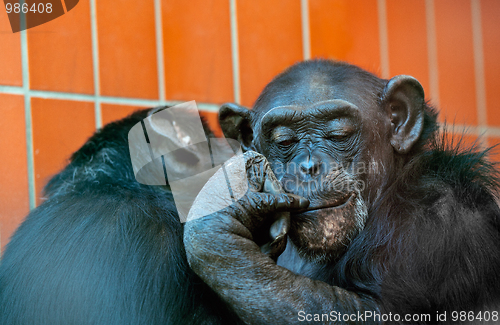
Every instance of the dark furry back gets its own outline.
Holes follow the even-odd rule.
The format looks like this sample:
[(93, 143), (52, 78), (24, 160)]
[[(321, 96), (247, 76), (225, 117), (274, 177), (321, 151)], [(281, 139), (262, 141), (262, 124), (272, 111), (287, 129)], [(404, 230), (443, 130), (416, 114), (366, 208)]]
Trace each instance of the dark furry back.
[(183, 230), (168, 186), (144, 186), (135, 181), (129, 155), (128, 134), (130, 128), (147, 116), (149, 110), (139, 111), (120, 121), (109, 124), (90, 138), (71, 158), (71, 163), (51, 180), (45, 188), (47, 199), (42, 205), (32, 211), (16, 232), (7, 246), (0, 268), (0, 324), (44, 324), (48, 325), (85, 324), (121, 325), (150, 324), (234, 324), (233, 315), (213, 292), (192, 272), (187, 264), (182, 239)]

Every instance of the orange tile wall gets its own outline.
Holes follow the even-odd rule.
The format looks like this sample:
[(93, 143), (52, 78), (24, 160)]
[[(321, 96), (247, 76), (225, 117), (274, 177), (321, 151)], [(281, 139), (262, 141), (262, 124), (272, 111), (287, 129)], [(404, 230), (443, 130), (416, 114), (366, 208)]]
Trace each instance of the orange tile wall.
[(483, 145), (500, 144), (500, 1), (496, 0), (218, 0), (155, 0), (135, 1), (80, 0), (75, 8), (55, 20), (13, 35), (4, 8), (0, 7), (0, 123), (3, 135), (0, 139), (0, 246), (5, 246), (11, 234), (27, 213), (41, 201), (41, 190), (48, 179), (65, 165), (69, 156), (98, 128), (139, 108), (196, 99), (206, 119), (216, 128), (217, 106), (229, 100), (251, 106), (263, 86), (287, 66), (304, 59), (319, 57), (349, 61), (386, 78), (399, 74), (410, 74), (420, 80), (431, 103), (438, 105), (442, 112), (441, 120), (458, 124), (454, 131), (467, 126), (470, 134), (465, 141), (472, 141), (482, 134)]

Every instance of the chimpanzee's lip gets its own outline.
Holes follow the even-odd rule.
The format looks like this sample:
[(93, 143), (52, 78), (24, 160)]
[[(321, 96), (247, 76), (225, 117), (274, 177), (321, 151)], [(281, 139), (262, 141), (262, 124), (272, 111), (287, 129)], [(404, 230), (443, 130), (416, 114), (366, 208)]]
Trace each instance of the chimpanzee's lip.
[(311, 202), (308, 208), (302, 211), (301, 212), (301, 213), (306, 212), (317, 210), (327, 209), (336, 208), (334, 209), (339, 209), (345, 206), (357, 196), (354, 192), (349, 192), (351, 193), (347, 193), (344, 195), (339, 197), (332, 201), (321, 201), (311, 200)]

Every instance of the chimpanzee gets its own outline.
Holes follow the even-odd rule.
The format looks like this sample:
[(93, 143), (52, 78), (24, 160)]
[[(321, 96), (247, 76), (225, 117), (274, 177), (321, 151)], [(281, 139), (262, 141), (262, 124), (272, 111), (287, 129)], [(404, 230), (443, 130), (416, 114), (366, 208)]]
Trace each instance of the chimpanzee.
[[(404, 75), (386, 81), (352, 65), (325, 60), (314, 60), (297, 64), (275, 78), (264, 90), (251, 110), (234, 104), (225, 104), (218, 113), (225, 137), (238, 139), (245, 152), (245, 171), (250, 190), (233, 205), (202, 217), (195, 217), (226, 199), (218, 193), (226, 185), (216, 173), (198, 196), (185, 226), (179, 222), (169, 187), (144, 186), (135, 181), (128, 149), (127, 132), (150, 112), (141, 112), (104, 128), (73, 155), (70, 165), (46, 185), (47, 200), (30, 214), (9, 243), (0, 266), (0, 324), (292, 324), (312, 321), (324, 323), (436, 323), (446, 311), (446, 322), (460, 321), (464, 311), (498, 318), (500, 254), (500, 213), (496, 198), (498, 183), (496, 171), (486, 159), (486, 152), (450, 146), (438, 131), (435, 110), (425, 103), (423, 89), (415, 79)], [(187, 163), (181, 159), (170, 164), (184, 171)], [(224, 172), (233, 172), (230, 159)], [(266, 246), (271, 234), (270, 251)]]
[[(498, 321), (500, 290), (500, 213), (497, 198), (499, 188), (497, 171), (485, 158), (486, 153), (471, 149), (462, 150), (446, 141), (448, 137), (439, 133), (436, 121), (437, 112), (425, 102), (423, 88), (415, 78), (401, 75), (386, 81), (352, 65), (324, 60), (313, 60), (292, 66), (267, 85), (251, 110), (235, 104), (227, 104), (220, 108), (219, 117), (225, 137), (239, 140), (244, 150), (251, 190), (237, 203), (201, 218), (197, 216), (185, 224), (184, 239), (188, 260), (192, 269), (248, 324), (286, 324), (316, 321), (323, 323), (340, 322), (434, 323), (440, 321), (455, 323), (462, 321)], [(291, 212), (278, 231), (276, 241), (286, 241), (286, 248), (276, 262), (259, 249), (262, 226), (275, 220), (276, 212)], [(198, 196), (192, 210), (220, 205), (225, 199), (213, 196), (221, 182), (214, 176)], [(290, 193), (301, 197), (263, 193), (266, 182), (274, 183), (279, 193)]]
[[(183, 226), (180, 221), (169, 186), (149, 186), (138, 183), (135, 178), (129, 151), (128, 133), (132, 127), (162, 108), (139, 111), (120, 121), (107, 125), (90, 138), (71, 158), (71, 163), (61, 172), (52, 178), (44, 189), (46, 201), (32, 211), (17, 230), (7, 246), (0, 265), (0, 324), (111, 324), (238, 324), (238, 319), (220, 298), (191, 271), (186, 260), (182, 239)], [(170, 161), (170, 170), (195, 172), (211, 156), (189, 149), (172, 157), (177, 161)], [(182, 137), (182, 130), (158, 135), (171, 140)], [(207, 136), (212, 136), (205, 122), (204, 125)], [(175, 130), (171, 124), (167, 131)]]

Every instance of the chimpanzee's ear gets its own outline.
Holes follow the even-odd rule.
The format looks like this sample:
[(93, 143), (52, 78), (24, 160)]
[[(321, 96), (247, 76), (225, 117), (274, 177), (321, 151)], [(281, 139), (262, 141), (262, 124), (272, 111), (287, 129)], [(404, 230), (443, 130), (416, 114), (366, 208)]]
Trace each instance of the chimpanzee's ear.
[(251, 115), (249, 109), (240, 105), (232, 103), (227, 103), (222, 105), (219, 111), (219, 119), (221, 127), (225, 137), (228, 138), (237, 140), (241, 145), (244, 152), (250, 150), (253, 138), (253, 132), (251, 124)]
[(398, 153), (404, 154), (409, 152), (412, 147), (417, 141), (422, 133), (424, 122), (424, 112), (425, 100), (424, 91), (420, 83), (414, 77), (403, 75), (399, 75), (389, 80), (384, 90), (382, 97), (382, 104), (386, 111), (390, 117), (392, 130), (391, 144)]

